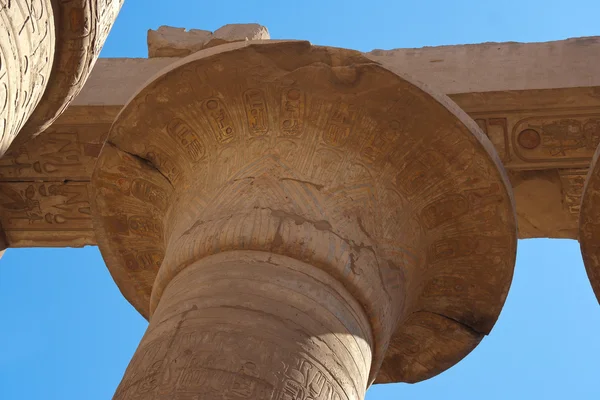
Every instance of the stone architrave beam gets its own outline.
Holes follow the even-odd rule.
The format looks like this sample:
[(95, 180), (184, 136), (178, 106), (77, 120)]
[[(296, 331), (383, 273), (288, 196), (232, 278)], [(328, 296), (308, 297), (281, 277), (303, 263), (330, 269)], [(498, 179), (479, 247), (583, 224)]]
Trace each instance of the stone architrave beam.
[[(586, 173), (600, 135), (600, 41), (596, 38), (581, 38), (558, 42), (525, 44), (503, 43), (370, 52), (366, 55), (397, 71), (409, 73), (443, 91), (476, 121), (495, 146), (509, 175), (516, 199), (520, 238), (548, 237), (555, 238), (578, 238), (579, 205)], [(63, 116), (49, 129), (31, 142), (14, 149), (0, 160), (0, 219), (10, 247), (41, 246), (79, 246), (96, 243), (89, 214), (89, 193), (82, 188), (89, 180), (96, 157), (112, 122), (127, 100), (154, 75), (175, 62), (179, 58), (154, 58), (150, 59), (99, 59), (86, 85)], [(54, 193), (45, 190), (47, 182), (53, 182)], [(79, 193), (76, 204), (71, 198), (73, 190)], [(470, 68), (469, 73), (463, 73), (461, 68)]]
[[(123, 296), (151, 323), (116, 393), (114, 398), (250, 398), (360, 400), (371, 383), (418, 382), (440, 373), (465, 357), (491, 330), (507, 296), (515, 261), (517, 237), (576, 237), (584, 180), (600, 138), (600, 43), (596, 37), (540, 44), (492, 44), (369, 52), (321, 47), (300, 41), (250, 41), (269, 34), (259, 26), (227, 26), (215, 32), (161, 30), (149, 33), (150, 54), (186, 56), (169, 58), (102, 60), (92, 74), (88, 84), (63, 115), (31, 141), (16, 141), (0, 163), (0, 240), (13, 247), (98, 245)], [(597, 267), (595, 198), (600, 191), (591, 174), (581, 213), (587, 271)], [(47, 121), (24, 130), (33, 137), (72, 100), (57, 108), (39, 108)]]

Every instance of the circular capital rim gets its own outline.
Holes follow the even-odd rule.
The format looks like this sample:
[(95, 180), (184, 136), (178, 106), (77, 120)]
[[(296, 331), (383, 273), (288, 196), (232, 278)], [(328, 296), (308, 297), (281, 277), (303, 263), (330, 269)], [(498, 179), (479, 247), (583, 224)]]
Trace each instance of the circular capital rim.
[(595, 152), (585, 181), (580, 205), (579, 222), (579, 236), (580, 248), (585, 269), (593, 290), (599, 303), (600, 303), (600, 164), (599, 160), (600, 156), (600, 145)]
[[(394, 131), (393, 135), (409, 135), (418, 150), (413, 160), (405, 154), (407, 163), (393, 168), (395, 184), (409, 182), (409, 188), (398, 189), (399, 203), (404, 205), (420, 196), (419, 209), (413, 210), (420, 227), (416, 234), (422, 242), (415, 245), (424, 253), (418, 270), (406, 277), (412, 293), (401, 307), (405, 310), (391, 339), (386, 357), (377, 362), (382, 365), (377, 382), (416, 382), (431, 377), (454, 365), (470, 352), (492, 328), (504, 303), (510, 286), (516, 253), (517, 234), (514, 201), (507, 176), (492, 145), (472, 120), (449, 99), (402, 75), (353, 51), (313, 46), (306, 42), (268, 42), (234, 43), (213, 48), (190, 55), (164, 70), (142, 88), (122, 110), (112, 127), (107, 144), (100, 155), (94, 177), (94, 223), (100, 249), (115, 280), (124, 295), (146, 318), (149, 314), (148, 302), (156, 276), (156, 271), (127, 271), (128, 260), (115, 248), (134, 248), (132, 238), (114, 236), (103, 216), (117, 213), (124, 199), (109, 199), (96, 184), (113, 173), (124, 174), (134, 164), (141, 174), (157, 170), (152, 185), (191, 188), (194, 181), (184, 178), (198, 168), (183, 173), (180, 181), (170, 174), (173, 170), (156, 156), (150, 157), (142, 142), (126, 138), (136, 122), (157, 113), (153, 103), (146, 108), (147, 99), (168, 105), (170, 80), (182, 79), (190, 70), (227, 70), (235, 59), (244, 60), (258, 56), (256, 67), (272, 62), (288, 73), (289, 82), (301, 82), (315, 91), (333, 92), (353, 99), (352, 90), (364, 90), (364, 81), (374, 77), (388, 80), (393, 87), (408, 96), (395, 98), (400, 107), (384, 107), (385, 100), (374, 95), (367, 114), (387, 119), (382, 110), (393, 116), (403, 117), (410, 129)], [(315, 82), (300, 79), (302, 68), (316, 68)], [(410, 107), (417, 109), (421, 124), (430, 123), (426, 127), (410, 125)], [(203, 103), (210, 109), (217, 109), (223, 97), (218, 96)], [(290, 100), (298, 102), (305, 95), (285, 89)], [(427, 174), (438, 165), (445, 166), (444, 174)], [(272, 83), (266, 77), (255, 71), (258, 82)], [(215, 148), (207, 148), (202, 156), (213, 157)], [(318, 103), (306, 100), (301, 109), (307, 109)], [(434, 195), (424, 194), (433, 187), (442, 191)], [(282, 103), (275, 102), (266, 108), (277, 108)], [(291, 60), (308, 60), (296, 66)], [(390, 94), (379, 84), (380, 94)], [(285, 130), (287, 126), (281, 122), (276, 129)], [(431, 120), (437, 118), (441, 125), (436, 127)], [(326, 183), (316, 185), (331, 188), (332, 182)], [(244, 72), (243, 62), (235, 74)], [(437, 146), (450, 152), (446, 153), (435, 150)], [(139, 131), (149, 127), (140, 122)], [(424, 115), (431, 110), (436, 118)], [(174, 188), (175, 198), (183, 197)], [(326, 75), (330, 81), (316, 79)], [(162, 218), (173, 213), (163, 211)], [(389, 154), (382, 165), (390, 162)], [(121, 224), (126, 229), (126, 217)], [(141, 279), (149, 283), (140, 286)]]

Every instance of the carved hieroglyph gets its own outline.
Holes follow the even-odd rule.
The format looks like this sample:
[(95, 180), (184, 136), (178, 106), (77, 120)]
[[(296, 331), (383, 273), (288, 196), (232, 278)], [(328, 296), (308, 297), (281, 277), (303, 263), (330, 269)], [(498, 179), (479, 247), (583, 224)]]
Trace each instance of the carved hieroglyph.
[(91, 71), (122, 4), (123, 0), (19, 0), (2, 0), (0, 4), (0, 95), (0, 157), (12, 143), (17, 147), (48, 127), (65, 109), (81, 89)]
[[(520, 238), (548, 237), (578, 239), (579, 205), (588, 168), (581, 168), (582, 160), (569, 166), (561, 160), (562, 154), (553, 153), (552, 160), (543, 163), (533, 162), (515, 162), (516, 156), (511, 152), (507, 154), (504, 149), (514, 147), (510, 133), (521, 121), (552, 115), (554, 125), (578, 115), (600, 113), (600, 87), (479, 93), (466, 93), (450, 97), (476, 121), (504, 159), (515, 197)], [(96, 159), (110, 126), (123, 106), (72, 106), (56, 120), (52, 127), (22, 146), (12, 149), (0, 159), (0, 185), (12, 186), (17, 182), (65, 182), (89, 182)], [(90, 219), (85, 230), (78, 230), (79, 238), (71, 228), (82, 229), (80, 219), (76, 224), (69, 219), (60, 225), (25, 223), (16, 230), (8, 230), (6, 234), (9, 247), (48, 246), (77, 246), (96, 243)], [(8, 221), (12, 212), (3, 196), (0, 200), (0, 226), (13, 226)], [(587, 163), (591, 162), (592, 153), (586, 151)], [(542, 141), (550, 141), (542, 138), (547, 134), (541, 130)], [(53, 210), (40, 210), (44, 214)], [(54, 203), (42, 202), (40, 206)]]
[(580, 207), (579, 234), (579, 238), (583, 261), (593, 289), (599, 302), (600, 300), (600, 162), (598, 161), (600, 157), (600, 145), (595, 153), (589, 172), (586, 178)]
[(509, 183), (491, 143), (479, 131), (476, 124), (444, 96), (438, 96), (353, 51), (312, 46), (305, 42), (233, 43), (204, 50), (179, 61), (140, 91), (118, 116), (101, 153), (92, 179), (92, 214), (99, 246), (109, 269), (123, 294), (151, 323), (114, 398), (225, 398), (280, 399), (360, 399), (371, 382), (420, 381), (447, 369), (471, 351), (492, 328), (504, 302), (511, 281), (516, 249), (516, 223)]
[(59, 120), (42, 134), (19, 147), (13, 148), (0, 159), (0, 221), (9, 247), (55, 247), (91, 245), (96, 243), (92, 228), (89, 199), (89, 182), (97, 158), (117, 109), (102, 107), (70, 109), (61, 116)]
[(5, 152), (42, 98), (50, 77), (55, 53), (56, 32), (51, 0), (23, 0), (19, 1), (11, 0), (1, 0), (0, 5), (0, 157)]

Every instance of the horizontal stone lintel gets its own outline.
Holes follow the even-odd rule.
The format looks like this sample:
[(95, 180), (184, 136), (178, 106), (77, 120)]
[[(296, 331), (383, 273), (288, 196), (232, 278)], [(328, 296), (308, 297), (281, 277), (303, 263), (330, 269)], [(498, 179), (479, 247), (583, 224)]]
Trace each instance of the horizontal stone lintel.
[[(492, 43), (431, 47), (414, 49), (375, 50), (364, 54), (369, 58), (407, 74), (437, 90), (447, 94), (500, 91), (511, 91), (600, 86), (600, 37), (586, 37), (541, 43)], [(180, 59), (175, 57), (159, 58), (106, 58), (98, 60), (84, 88), (74, 101), (73, 105), (124, 105), (139, 88), (164, 68)]]
[[(550, 237), (576, 239), (580, 200), (587, 169), (600, 138), (600, 38), (592, 37), (545, 43), (493, 43), (384, 51), (376, 50), (366, 55), (377, 61), (390, 65), (447, 94), (475, 120), (492, 142), (509, 173), (516, 199), (520, 238)], [(150, 59), (99, 59), (82, 93), (52, 127), (32, 141), (13, 150), (0, 160), (0, 221), (10, 247), (76, 247), (95, 244), (89, 209), (89, 183), (96, 159), (116, 115), (133, 94), (157, 73), (179, 58), (154, 58)]]

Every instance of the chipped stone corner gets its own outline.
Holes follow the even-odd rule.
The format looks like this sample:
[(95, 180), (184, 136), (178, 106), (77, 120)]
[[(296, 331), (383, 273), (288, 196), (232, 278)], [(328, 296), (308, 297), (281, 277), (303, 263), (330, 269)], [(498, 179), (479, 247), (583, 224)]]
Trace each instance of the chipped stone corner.
[(166, 26), (162, 26), (155, 30), (149, 30), (147, 35), (148, 53), (148, 58), (171, 57), (184, 57), (200, 50), (217, 45), (231, 42), (247, 40), (269, 40), (270, 36), (267, 28), (259, 24), (251, 23), (249, 24), (229, 24), (225, 25), (213, 32), (204, 30), (179, 28)]

